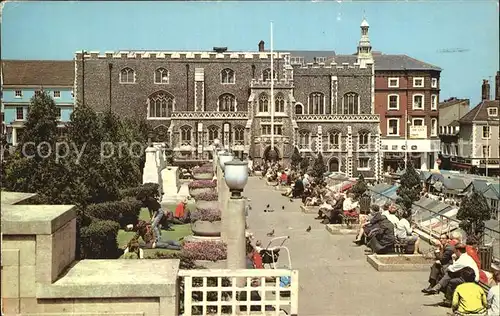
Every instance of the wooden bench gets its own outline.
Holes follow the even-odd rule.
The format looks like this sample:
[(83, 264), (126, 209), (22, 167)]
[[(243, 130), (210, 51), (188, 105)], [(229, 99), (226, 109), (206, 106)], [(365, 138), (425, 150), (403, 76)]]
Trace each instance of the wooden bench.
[[(415, 243), (411, 244), (408, 243), (408, 241), (396, 241), (394, 245), (394, 252), (398, 254), (410, 254), (414, 253), (414, 251)], [(411, 246), (413, 246), (413, 249), (409, 250), (410, 245)]]
[(342, 215), (342, 221), (347, 227), (351, 227), (355, 225), (355, 224), (359, 224), (359, 215), (357, 216), (350, 216)]

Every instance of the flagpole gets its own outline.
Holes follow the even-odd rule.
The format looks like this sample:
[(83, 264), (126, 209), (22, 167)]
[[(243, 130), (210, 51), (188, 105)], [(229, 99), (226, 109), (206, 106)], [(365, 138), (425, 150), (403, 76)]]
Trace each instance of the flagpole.
[(404, 160), (405, 170), (406, 170), (408, 163), (408, 128), (409, 124), (408, 119), (408, 111), (406, 108), (405, 115), (405, 155)]
[(270, 40), (271, 62), (271, 74), (270, 72), (271, 78), (270, 93), (271, 119), (271, 151), (274, 151), (274, 59), (273, 38), (273, 22), (270, 22)]

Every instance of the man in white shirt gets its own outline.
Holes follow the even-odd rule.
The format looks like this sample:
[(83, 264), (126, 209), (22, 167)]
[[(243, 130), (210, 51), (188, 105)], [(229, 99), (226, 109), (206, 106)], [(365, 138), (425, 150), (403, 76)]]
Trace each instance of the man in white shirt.
[(391, 204), (389, 207), (389, 208), (387, 211), (383, 211), (382, 213), (383, 217), (384, 215), (395, 227), (399, 221), (398, 217), (395, 215), (397, 211), (397, 208), (395, 204)]
[(475, 282), (479, 282), (479, 269), (476, 263), (466, 252), (466, 248), (464, 244), (458, 243), (460, 244), (455, 245), (455, 254), (457, 258), (447, 269), (446, 273), (441, 279), (438, 284), (431, 289), (427, 294), (436, 294), (440, 291), (444, 291), (447, 301), (451, 302), (452, 297), (454, 291), (456, 287), (465, 282), (461, 277), (461, 270), (466, 267), (469, 267), (473, 269), (475, 274)]
[(408, 219), (409, 215), (405, 216), (407, 217), (402, 217), (394, 226), (395, 236), (398, 241), (406, 242), (409, 244), (414, 244), (414, 254), (419, 253), (419, 236), (413, 232), (413, 228)]
[(496, 271), (493, 276), (494, 282), (495, 280), (496, 285), (492, 286), (488, 292), (487, 296), (488, 308), (488, 316), (496, 316), (500, 315), (500, 271)]

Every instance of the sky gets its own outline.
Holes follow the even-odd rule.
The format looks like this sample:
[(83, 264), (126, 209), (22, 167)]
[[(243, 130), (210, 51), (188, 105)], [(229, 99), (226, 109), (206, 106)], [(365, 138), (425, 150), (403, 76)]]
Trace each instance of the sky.
[(279, 50), (327, 50), (342, 54), (354, 54), (360, 35), (359, 23), (365, 16), (370, 25), (370, 38), (374, 50), (389, 54), (406, 54), (417, 59), (436, 65), (443, 69), (441, 76), (441, 100), (451, 97), (469, 98), (473, 106), (480, 101), (482, 79), (491, 79), (493, 95), (495, 74), (499, 67), (499, 15), (498, 0), (435, 0), (419, 1), (415, 0), (371, 1), (317, 1), (216, 1), (212, 2), (110, 1), (7, 2), (3, 9), (1, 31), (1, 55), (5, 59), (70, 60), (78, 50), (96, 51), (143, 50), (211, 50), (216, 46), (224, 46), (231, 50), (257, 50), (257, 42), (264, 40), (269, 48), (271, 20), (274, 26), (274, 49)]

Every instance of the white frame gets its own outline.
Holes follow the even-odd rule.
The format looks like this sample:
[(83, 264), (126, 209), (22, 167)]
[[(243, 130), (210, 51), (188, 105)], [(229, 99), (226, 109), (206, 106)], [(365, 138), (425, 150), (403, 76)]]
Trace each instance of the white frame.
[[(15, 90), (14, 93), (14, 97), (17, 98), (22, 98), (23, 96), (23, 91), (21, 90)], [(17, 93), (19, 92), (20, 94), (18, 95)]]
[[(425, 110), (425, 98), (424, 94), (413, 94), (412, 97), (412, 109), (415, 110)], [(416, 97), (418, 96), (422, 97), (422, 107), (415, 107), (416, 102), (415, 101), (415, 97)]]
[[(275, 100), (274, 101), (275, 113), (286, 113), (286, 105), (287, 103), (285, 97), (283, 93), (279, 92), (274, 96)], [(277, 100), (278, 97), (282, 97), (283, 101), (283, 111), (278, 111), (280, 110), (278, 105)]]
[[(130, 67), (122, 67), (124, 68), (120, 69), (119, 78), (119, 83), (122, 84), (135, 84), (136, 82), (136, 73), (134, 69)], [(128, 69), (132, 70), (133, 76), (133, 82), (126, 82), (122, 81), (122, 72), (127, 69)]]
[[(357, 115), (360, 114), (360, 107), (361, 109), (360, 100), (360, 96), (358, 93), (354, 92), (351, 91), (344, 94), (342, 98), (342, 115)], [(346, 107), (349, 108), (348, 105), (348, 101), (347, 99), (349, 94), (354, 94), (355, 100), (357, 100), (357, 109), (356, 114), (348, 113), (346, 114), (345, 111)]]
[[(357, 170), (365, 171), (369, 171), (370, 169), (370, 162), (371, 158), (369, 157), (358, 157)], [(366, 159), (367, 163), (367, 166), (365, 167), (360, 167), (360, 161)]]
[(62, 108), (60, 107), (56, 107), (56, 110), (58, 115), (56, 115), (56, 119), (59, 121), (61, 121), (62, 115)]
[[(494, 117), (498, 116), (498, 108), (494, 107), (490, 107), (486, 110), (488, 110), (488, 116), (492, 116)], [(493, 110), (495, 111), (490, 111)]]
[[(311, 145), (312, 141), (311, 140), (312, 134), (310, 131), (306, 130), (299, 130), (297, 134), (297, 146), (299, 147), (299, 151), (300, 149), (307, 150), (311, 150)], [(307, 139), (307, 144), (303, 144), (301, 143), (301, 139)], [(300, 148), (302, 145), (304, 146), (308, 145), (306, 146), (308, 147)], [(306, 137), (301, 137), (304, 136)]]
[[(294, 115), (304, 115), (304, 105), (302, 103), (298, 102), (296, 103), (295, 103), (293, 111), (294, 111)], [(296, 113), (296, 109), (298, 105), (301, 107), (301, 112), (300, 114)]]
[[(390, 110), (399, 110), (400, 106), (400, 99), (399, 94), (389, 94), (387, 98), (387, 109)], [(398, 97), (397, 98), (397, 104), (395, 108), (392, 108), (390, 105), (390, 98), (394, 96)]]
[[(228, 67), (226, 67), (220, 71), (220, 80), (221, 84), (227, 85), (231, 85), (236, 83), (236, 78), (235, 71), (232, 69)], [(232, 76), (233, 82), (223, 82), (223, 72), (227, 70), (230, 70), (232, 72)]]
[[(416, 88), (424, 88), (425, 86), (425, 78), (423, 77), (414, 77), (413, 80), (413, 87)], [(416, 85), (416, 81), (418, 80), (421, 80), (422, 81), (422, 85)]]
[[(270, 97), (266, 92), (263, 92), (258, 95), (257, 110), (258, 110), (257, 113), (263, 113), (261, 114), (270, 113), (271, 108), (271, 104)], [(267, 111), (261, 111), (261, 109), (260, 104), (261, 106), (261, 99), (265, 96), (267, 100)]]
[[(217, 99), (217, 112), (235, 112), (237, 111), (237, 100), (235, 95), (231, 93), (224, 93), (220, 95), (219, 96)], [(225, 111), (221, 111), (220, 107), (221, 103), (221, 97), (226, 96), (226, 95), (230, 96), (233, 98), (234, 102), (234, 110), (232, 111), (231, 110)]]
[[(309, 94), (307, 102), (307, 114), (318, 115), (324, 115), (326, 112), (326, 102), (325, 98), (326, 98), (324, 93), (316, 91)], [(320, 113), (310, 113), (309, 110), (311, 106), (311, 102), (316, 95), (317, 95), (318, 99), (321, 100), (321, 107), (318, 107), (318, 109)]]
[[(489, 125), (483, 125), (482, 128), (482, 139), (491, 139), (491, 129)], [(483, 136), (485, 135), (485, 131), (489, 132), (487, 137)]]
[[(53, 92), (52, 90), (53, 98), (56, 99), (60, 99), (61, 97), (61, 91), (59, 90), (54, 90)], [(56, 92), (58, 92), (58, 96), (56, 96)]]
[[(365, 130), (362, 130), (357, 133), (357, 147), (358, 151), (370, 151), (371, 147), (371, 133)], [(367, 142), (362, 144), (361, 143), (361, 137), (362, 135), (366, 135), (367, 139)], [(361, 146), (366, 146), (366, 148), (361, 148)]]
[[(399, 88), (399, 78), (397, 77), (389, 77), (388, 80), (388, 87), (391, 88)], [(391, 85), (391, 80), (396, 80), (396, 85)]]
[(436, 78), (431, 78), (431, 88), (438, 88), (438, 79)]
[[(400, 133), (400, 119), (398, 118), (389, 118), (388, 117), (387, 122), (386, 136), (391, 137), (399, 137)], [(389, 125), (390, 127), (389, 122), (392, 121), (396, 121), (397, 123), (397, 133), (395, 134), (390, 134), (389, 131), (390, 130)]]
[[(425, 126), (425, 119), (423, 118), (412, 118), (412, 126)], [(420, 121), (423, 123), (420, 125), (415, 125), (415, 121)]]
[[(430, 123), (430, 135), (433, 136), (438, 136), (438, 122), (437, 118), (431, 118)], [(435, 123), (433, 126), (433, 122), (435, 122)]]
[(438, 95), (434, 94), (432, 94), (431, 97), (431, 110), (433, 110), (433, 111), (437, 110), (438, 106)]
[[(158, 84), (160, 85), (165, 84), (169, 84), (170, 80), (170, 74), (169, 70), (163, 67), (159, 67), (155, 69), (154, 74), (154, 84)], [(161, 82), (157, 82), (157, 73), (159, 70), (163, 70), (166, 71), (166, 75), (167, 79), (166, 82), (163, 82), (163, 77), (161, 78)], [(135, 81), (135, 70), (134, 72), (134, 83)], [(120, 70), (120, 74), (121, 76), (121, 72)]]
[(193, 128), (190, 126), (186, 124), (179, 127), (179, 142), (178, 147), (181, 147), (184, 142), (183, 135), (183, 130), (189, 129), (189, 133), (190, 137), (189, 141), (190, 145), (193, 143)]
[[(171, 116), (161, 117), (155, 117), (151, 116), (150, 109), (150, 105), (151, 97), (150, 95), (147, 99), (146, 103), (147, 109), (147, 120), (170, 120), (171, 118)], [(171, 115), (175, 110), (175, 105), (176, 101), (175, 96), (171, 95), (170, 93), (166, 92), (166, 97), (170, 96), (172, 99), (172, 104)], [(167, 109), (168, 111), (168, 106)]]
[[(15, 121), (25, 121), (26, 119), (26, 115), (24, 111), (24, 107), (22, 106), (18, 106), (14, 107), (16, 108), (16, 117)], [(23, 112), (22, 119), (19, 119), (17, 115), (18, 110), (19, 108), (22, 109), (22, 114)]]

